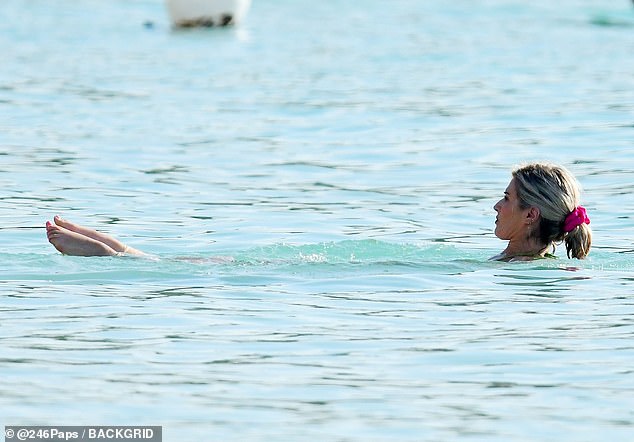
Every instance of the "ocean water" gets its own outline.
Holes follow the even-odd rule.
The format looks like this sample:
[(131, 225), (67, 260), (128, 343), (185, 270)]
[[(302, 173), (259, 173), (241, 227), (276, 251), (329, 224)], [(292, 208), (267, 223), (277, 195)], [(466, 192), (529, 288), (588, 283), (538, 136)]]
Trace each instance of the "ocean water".
[[(163, 425), (164, 441), (248, 440), (575, 441), (628, 441), (634, 434), (634, 59), (634, 7), (630, 1), (572, 0), (343, 1), (255, 0), (244, 23), (235, 29), (171, 30), (163, 3), (157, 0), (0, 0), (0, 146), (0, 425)], [(586, 261), (568, 260), (560, 246), (557, 260), (512, 264), (486, 261), (506, 246), (493, 235), (494, 205), (503, 193), (515, 164), (541, 159), (570, 167), (582, 184), (594, 234), (593, 251)], [(67, 257), (47, 244), (43, 223), (57, 214), (112, 234), (153, 255), (153, 259)]]

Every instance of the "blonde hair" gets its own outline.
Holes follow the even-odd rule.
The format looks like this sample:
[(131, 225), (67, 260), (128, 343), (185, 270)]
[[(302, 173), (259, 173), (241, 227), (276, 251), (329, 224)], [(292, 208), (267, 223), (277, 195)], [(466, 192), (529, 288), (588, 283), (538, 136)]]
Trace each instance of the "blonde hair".
[(532, 234), (544, 244), (551, 245), (564, 241), (568, 257), (583, 259), (588, 255), (591, 246), (592, 232), (588, 224), (580, 225), (569, 232), (564, 232), (564, 223), (567, 216), (579, 206), (581, 190), (579, 184), (573, 175), (566, 168), (546, 163), (535, 163), (522, 166), (513, 171), (512, 175), (515, 179), (520, 207), (524, 209), (534, 206), (540, 210), (540, 220), (538, 228)]

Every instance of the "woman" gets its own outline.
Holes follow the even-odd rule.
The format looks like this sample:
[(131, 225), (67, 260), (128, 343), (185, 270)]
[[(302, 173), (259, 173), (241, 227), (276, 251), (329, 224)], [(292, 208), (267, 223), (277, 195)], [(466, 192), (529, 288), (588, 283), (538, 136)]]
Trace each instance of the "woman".
[(568, 170), (562, 167), (549, 164), (536, 163), (527, 165), (516, 169), (502, 199), (493, 207), (497, 214), (495, 224), (495, 235), (502, 240), (509, 240), (505, 251), (490, 259), (504, 261), (523, 261), (551, 257), (556, 243), (564, 242), (569, 258), (584, 259), (590, 251), (592, 234), (589, 225), (590, 221), (584, 208), (580, 206), (580, 190), (578, 182)]
[[(495, 235), (502, 240), (509, 240), (505, 251), (490, 259), (504, 261), (524, 261), (554, 256), (548, 252), (554, 251), (554, 245), (564, 240), (568, 257), (583, 259), (589, 252), (591, 244), (591, 231), (588, 225), (589, 221), (585, 209), (579, 205), (580, 192), (578, 183), (572, 174), (564, 168), (554, 165), (537, 163), (521, 167), (512, 173), (513, 177), (505, 192), (505, 196), (493, 207), (497, 214), (495, 224)], [(63, 254), (82, 256), (115, 256), (119, 255), (146, 256), (143, 252), (127, 246), (109, 235), (71, 223), (56, 216), (53, 222), (46, 222), (48, 241)]]

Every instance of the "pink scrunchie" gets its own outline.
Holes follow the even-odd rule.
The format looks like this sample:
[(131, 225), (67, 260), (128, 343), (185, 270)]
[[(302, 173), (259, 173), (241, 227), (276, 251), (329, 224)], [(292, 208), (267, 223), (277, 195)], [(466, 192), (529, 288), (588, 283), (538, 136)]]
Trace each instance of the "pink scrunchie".
[(587, 215), (586, 208), (579, 206), (571, 212), (566, 218), (564, 224), (564, 232), (570, 232), (579, 226), (583, 224), (589, 224), (590, 220)]

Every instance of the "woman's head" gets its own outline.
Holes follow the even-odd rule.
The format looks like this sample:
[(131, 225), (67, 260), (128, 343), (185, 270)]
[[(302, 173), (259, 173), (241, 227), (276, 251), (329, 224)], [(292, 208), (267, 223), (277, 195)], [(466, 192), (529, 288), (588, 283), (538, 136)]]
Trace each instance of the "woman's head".
[(579, 207), (580, 201), (580, 187), (574, 176), (564, 167), (548, 164), (536, 163), (523, 166), (513, 171), (513, 176), (519, 205), (521, 209), (533, 207), (539, 210), (539, 221), (536, 227), (531, 231), (531, 235), (543, 244), (549, 244), (564, 241), (568, 256), (581, 259), (585, 258), (590, 250), (592, 236), (585, 210)]

